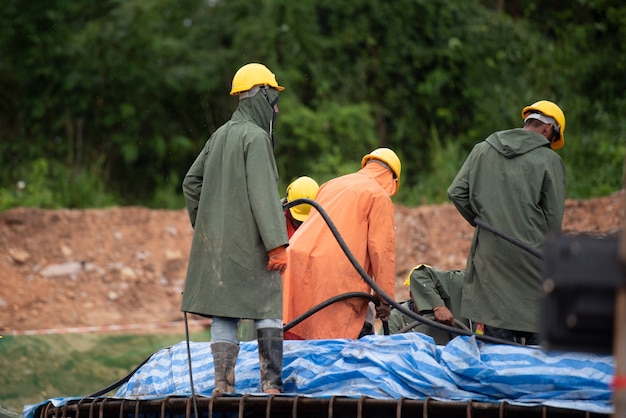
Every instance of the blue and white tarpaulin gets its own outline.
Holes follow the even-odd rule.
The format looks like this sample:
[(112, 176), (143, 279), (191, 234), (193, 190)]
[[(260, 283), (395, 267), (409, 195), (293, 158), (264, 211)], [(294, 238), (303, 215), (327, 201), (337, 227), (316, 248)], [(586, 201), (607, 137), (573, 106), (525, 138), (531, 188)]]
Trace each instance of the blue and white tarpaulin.
[[(543, 405), (610, 414), (613, 410), (611, 385), (615, 367), (614, 357), (580, 353), (546, 352), (536, 348), (482, 343), (473, 337), (459, 336), (444, 346), (437, 346), (431, 338), (419, 333), (406, 333), (389, 336), (370, 336), (357, 340), (340, 340), (284, 341), (283, 377), (285, 394), (316, 397), (345, 396), (365, 396), (378, 399), (424, 399), (429, 397), (441, 400), (460, 401), (505, 402), (525, 406)], [(191, 394), (186, 343), (182, 342), (156, 353), (116, 392), (116, 397), (156, 397)], [(236, 393), (261, 393), (257, 341), (241, 343), (236, 369)], [(191, 342), (192, 370), (196, 394), (210, 396), (214, 387), (213, 362), (209, 343)]]
[[(505, 402), (522, 406), (541, 405), (607, 414), (614, 413), (611, 384), (615, 370), (614, 357), (582, 353), (546, 352), (538, 348), (485, 343), (468, 336), (459, 336), (444, 346), (436, 346), (432, 338), (418, 332), (386, 336), (373, 335), (358, 340), (336, 339), (332, 340), (284, 341), (283, 369), (284, 396), (296, 395), (322, 398), (334, 396), (357, 397), (365, 396), (377, 399), (421, 399), (432, 398), (443, 401), (473, 401), (495, 403)], [(191, 392), (186, 341), (153, 354), (116, 393), (115, 398), (144, 399), (157, 399), (172, 395), (190, 396)], [(236, 368), (236, 393), (261, 395), (257, 341), (241, 342)], [(213, 360), (209, 342), (190, 342), (195, 395), (210, 396), (214, 387)], [(23, 411), (26, 418), (33, 415), (36, 405)], [(68, 400), (58, 398), (51, 401), (58, 406)]]

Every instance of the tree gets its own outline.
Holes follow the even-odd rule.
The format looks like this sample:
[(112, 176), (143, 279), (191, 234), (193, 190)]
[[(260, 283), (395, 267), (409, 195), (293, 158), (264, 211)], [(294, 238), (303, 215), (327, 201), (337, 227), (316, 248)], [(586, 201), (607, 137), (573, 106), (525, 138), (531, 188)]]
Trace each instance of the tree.
[[(287, 87), (281, 96), (276, 148), (282, 188), (299, 175), (309, 175), (321, 182), (358, 168), (361, 156), (379, 146), (393, 147), (404, 163), (403, 185), (396, 200), (409, 204), (446, 200), (445, 189), (472, 146), (493, 131), (521, 125), (520, 109), (543, 97), (558, 102), (566, 112), (568, 142), (562, 153), (570, 179), (569, 196), (605, 194), (620, 187), (626, 125), (621, 116), (625, 109), (624, 87), (626, 7), (615, 0), (591, 0), (569, 3), (529, 0), (507, 2), (424, 0), (377, 1), (373, 0), (271, 0), (258, 3), (240, 0), (198, 2), (191, 0), (105, 0), (95, 3), (74, 0), (30, 2), (9, 1), (0, 11), (3, 21), (14, 23), (0, 28), (0, 142), (0, 206), (18, 204), (24, 194), (47, 196), (44, 205), (83, 206), (117, 203), (175, 207), (183, 204), (179, 189), (182, 177), (210, 134), (229, 118), (237, 103), (228, 93), (233, 73), (247, 62), (262, 62), (275, 71), (281, 84)], [(18, 195), (13, 186), (17, 180), (26, 180), (26, 190)], [(537, 9), (548, 19), (534, 19)]]

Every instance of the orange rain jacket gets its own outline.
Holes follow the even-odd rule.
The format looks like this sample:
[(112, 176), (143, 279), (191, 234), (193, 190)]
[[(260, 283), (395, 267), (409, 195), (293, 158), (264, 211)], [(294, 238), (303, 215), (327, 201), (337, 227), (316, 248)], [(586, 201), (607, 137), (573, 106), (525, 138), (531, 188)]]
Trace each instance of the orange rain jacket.
[[(395, 253), (394, 208), (390, 197), (396, 186), (390, 169), (376, 163), (369, 163), (362, 170), (326, 182), (319, 190), (316, 200), (328, 215), (356, 259), (368, 274), (389, 297), (394, 298), (395, 282)], [(325, 221), (316, 209), (312, 208), (308, 218), (291, 238), (288, 250), (288, 266), (283, 275), (283, 321), (287, 324), (313, 307), (335, 296), (349, 292), (371, 292), (371, 288), (362, 278), (341, 248)], [(353, 298), (328, 306), (289, 330), (295, 336), (306, 339), (357, 338), (363, 325), (368, 307), (368, 300), (361, 298)]]

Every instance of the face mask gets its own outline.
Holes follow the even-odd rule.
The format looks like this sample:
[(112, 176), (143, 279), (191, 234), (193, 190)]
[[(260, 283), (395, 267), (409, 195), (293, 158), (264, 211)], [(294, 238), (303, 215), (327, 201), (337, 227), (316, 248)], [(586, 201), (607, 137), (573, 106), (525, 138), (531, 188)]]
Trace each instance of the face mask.
[(272, 117), (270, 121), (269, 131), (273, 148), (275, 143), (274, 138), (273, 126), (276, 119), (277, 114), (275, 110), (275, 106), (279, 100), (279, 93), (276, 89), (270, 88), (262, 88), (261, 91), (268, 103), (272, 110)]

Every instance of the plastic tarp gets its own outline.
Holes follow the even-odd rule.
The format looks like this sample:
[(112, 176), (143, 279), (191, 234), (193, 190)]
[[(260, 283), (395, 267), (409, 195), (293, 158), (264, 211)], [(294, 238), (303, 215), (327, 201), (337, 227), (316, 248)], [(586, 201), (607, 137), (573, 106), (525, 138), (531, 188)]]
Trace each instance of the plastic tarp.
[[(523, 406), (543, 405), (606, 414), (613, 413), (611, 384), (615, 370), (615, 357), (583, 353), (547, 352), (538, 348), (484, 343), (473, 337), (459, 336), (444, 346), (436, 346), (432, 338), (419, 333), (406, 333), (388, 336), (371, 335), (358, 340), (336, 339), (331, 340), (285, 341), (283, 365), (284, 396), (330, 397), (335, 396), (358, 397), (365, 396), (377, 399), (421, 399), (432, 398), (444, 401), (474, 401), (494, 403), (506, 402)], [(153, 354), (116, 393), (115, 398), (150, 399), (161, 398), (172, 395), (189, 396), (191, 392), (186, 341)], [(261, 395), (257, 341), (241, 342), (236, 368), (236, 393)], [(213, 361), (209, 342), (190, 342), (195, 395), (210, 396), (214, 387)]]

